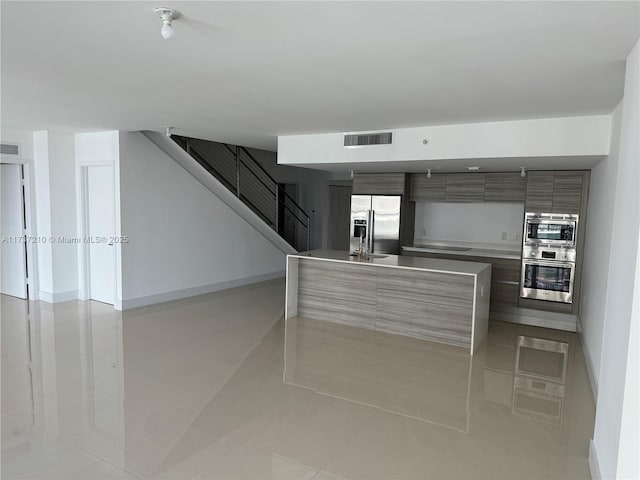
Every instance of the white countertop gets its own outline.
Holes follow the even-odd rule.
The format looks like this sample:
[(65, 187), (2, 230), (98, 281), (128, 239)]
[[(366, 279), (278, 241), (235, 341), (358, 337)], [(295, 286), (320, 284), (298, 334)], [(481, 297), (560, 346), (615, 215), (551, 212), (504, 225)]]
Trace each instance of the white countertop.
[(441, 254), (448, 255), (471, 256), (508, 259), (521, 260), (521, 255), (520, 248), (516, 249), (499, 249), (477, 248), (470, 248), (466, 250), (460, 250), (458, 246), (453, 246), (454, 248), (448, 249), (446, 245), (431, 245), (414, 244), (414, 245), (401, 247), (403, 251), (412, 252), (419, 252)]
[(293, 258), (314, 259), (324, 261), (330, 261), (384, 267), (399, 268), (457, 274), (468, 275), (477, 275), (485, 269), (491, 267), (490, 263), (469, 262), (454, 260), (424, 258), (422, 257), (402, 256), (387, 254), (381, 254), (366, 260), (359, 259), (346, 251), (332, 250), (315, 250), (296, 254), (289, 255), (287, 256)]

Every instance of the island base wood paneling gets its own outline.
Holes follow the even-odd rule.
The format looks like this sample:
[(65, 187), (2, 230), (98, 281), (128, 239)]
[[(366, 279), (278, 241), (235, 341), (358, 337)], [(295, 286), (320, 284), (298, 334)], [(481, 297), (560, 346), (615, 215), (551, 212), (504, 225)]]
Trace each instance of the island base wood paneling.
[(461, 346), (469, 346), (471, 342), (471, 324), (470, 319), (473, 315), (474, 277), (439, 273), (385, 269), (380, 269), (378, 275), (376, 329), (390, 333), (394, 333)]
[[(489, 265), (477, 266), (479, 273), (456, 273), (418, 268), (369, 264), (352, 261), (338, 261), (310, 256), (293, 256), (287, 258), (287, 307), (286, 318), (297, 316), (408, 336), (468, 348), (472, 353), (486, 336), (489, 306), (491, 269)], [(481, 325), (482, 332), (477, 329), (476, 325)]]
[(308, 260), (299, 262), (298, 269), (298, 314), (302, 316), (327, 321), (366, 328), (375, 328), (377, 298), (376, 300), (377, 278), (372, 269), (365, 266)]

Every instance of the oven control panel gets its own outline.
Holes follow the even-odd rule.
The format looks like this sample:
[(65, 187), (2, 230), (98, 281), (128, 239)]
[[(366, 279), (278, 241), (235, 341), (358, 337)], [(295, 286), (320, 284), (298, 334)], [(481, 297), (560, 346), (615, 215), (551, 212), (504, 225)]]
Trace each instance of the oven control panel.
[(576, 250), (571, 248), (560, 248), (562, 247), (551, 248), (542, 246), (540, 247), (525, 246), (523, 249), (523, 259), (533, 259), (553, 261), (571, 262), (575, 262), (576, 258)]

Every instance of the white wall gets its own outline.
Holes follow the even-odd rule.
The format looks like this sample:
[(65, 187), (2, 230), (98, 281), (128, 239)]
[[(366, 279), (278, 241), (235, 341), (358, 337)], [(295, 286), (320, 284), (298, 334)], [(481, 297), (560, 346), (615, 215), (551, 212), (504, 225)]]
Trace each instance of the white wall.
[(590, 458), (591, 465), (600, 472), (603, 478), (640, 478), (640, 468), (637, 451), (638, 447), (638, 373), (637, 352), (639, 347), (638, 328), (638, 303), (640, 299), (638, 279), (638, 249), (640, 234), (640, 125), (640, 43), (637, 43), (627, 60), (621, 123), (618, 168), (616, 182), (612, 229), (614, 233), (611, 242), (607, 292), (605, 306), (595, 428)]
[[(50, 178), (51, 234), (57, 236), (77, 236), (78, 228), (76, 214), (76, 189), (75, 166), (74, 136), (71, 134), (49, 131), (49, 159), (51, 163), (49, 171)], [(61, 243), (57, 242), (52, 245), (54, 293), (63, 298), (77, 298), (78, 287), (77, 260), (78, 245), (71, 243)]]
[(79, 164), (86, 165), (94, 165), (98, 166), (113, 165), (117, 161), (119, 153), (119, 131), (104, 131), (100, 132), (77, 134), (75, 136), (75, 148), (76, 158)]
[[(443, 241), (465, 242), (477, 244), (490, 244), (494, 246), (503, 246), (507, 248), (518, 248), (521, 244), (524, 213), (524, 203), (497, 203), (488, 202), (468, 203), (416, 202), (415, 221), (415, 243), (425, 243), (438, 240)], [(501, 232), (507, 232), (507, 241), (501, 240)]]
[(609, 152), (609, 115), (590, 116), (492, 122), (396, 129), (390, 129), (394, 134), (394, 144), (367, 148), (344, 148), (342, 132), (322, 134), (278, 136), (278, 163), (291, 165), (343, 163), (440, 160), (474, 158), (514, 158), (514, 164), (518, 157), (549, 157), (562, 156), (605, 155)]
[(46, 239), (37, 243), (38, 259), (39, 298), (49, 302), (65, 301), (78, 298), (78, 245), (74, 243), (63, 243), (50, 240), (61, 236), (68, 237), (77, 237), (78, 229), (77, 218), (74, 136), (66, 133), (47, 131), (34, 132), (34, 155), (36, 214), (36, 236)]
[[(627, 352), (627, 363), (624, 394), (618, 457), (618, 468), (617, 473), (619, 478), (640, 478), (640, 460), (637, 454), (640, 443), (640, 360), (640, 293), (637, 287), (633, 299), (633, 304), (629, 334), (629, 346)], [(640, 253), (636, 258), (635, 286), (640, 286)], [(639, 237), (638, 251), (640, 252), (640, 239)]]
[[(43, 237), (47, 238), (52, 235), (51, 231), (49, 165), (48, 133), (44, 130), (33, 133), (34, 157), (34, 190), (36, 217), (36, 229), (34, 233), (38, 238)], [(51, 302), (54, 289), (53, 282), (52, 249), (51, 243), (36, 243), (38, 268), (38, 286), (37, 297)]]
[(122, 246), (122, 308), (128, 308), (206, 292), (283, 275), (285, 265), (285, 255), (187, 172), (139, 132), (121, 133), (119, 152), (121, 220), (121, 234), (129, 237), (129, 242)]
[(596, 165), (591, 171), (587, 211), (580, 311), (580, 321), (584, 348), (595, 395), (597, 395), (602, 342), (605, 319), (605, 308), (608, 280), (608, 276), (602, 273), (608, 271), (610, 260), (610, 254), (614, 205), (619, 157), (619, 146), (622, 111), (622, 102), (620, 102), (612, 114), (612, 130), (610, 154)]

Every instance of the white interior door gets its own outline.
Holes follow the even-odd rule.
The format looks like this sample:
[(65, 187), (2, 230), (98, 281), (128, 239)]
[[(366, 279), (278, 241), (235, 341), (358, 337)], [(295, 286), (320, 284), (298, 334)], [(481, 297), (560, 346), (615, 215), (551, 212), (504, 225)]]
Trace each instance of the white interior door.
[[(89, 287), (91, 299), (110, 304), (114, 304), (115, 296), (115, 247), (112, 242), (114, 235), (115, 212), (112, 167), (87, 167), (87, 213), (88, 233), (91, 238), (89, 245)], [(97, 239), (107, 239), (107, 241), (97, 241)]]
[(21, 165), (3, 164), (0, 167), (0, 237), (2, 238), (0, 256), (0, 293), (26, 299), (27, 295), (26, 282), (26, 251), (25, 244), (21, 237), (25, 234), (24, 225), (24, 201), (21, 178)]

